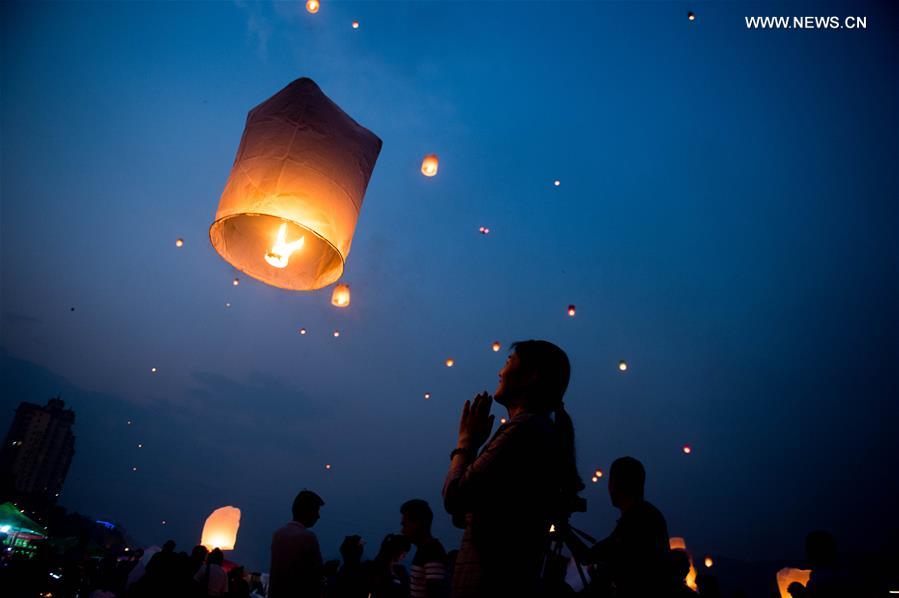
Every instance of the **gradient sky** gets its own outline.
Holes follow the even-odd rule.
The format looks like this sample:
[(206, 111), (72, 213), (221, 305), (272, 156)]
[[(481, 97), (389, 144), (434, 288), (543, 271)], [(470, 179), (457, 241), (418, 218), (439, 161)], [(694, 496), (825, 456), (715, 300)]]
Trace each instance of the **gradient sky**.
[[(384, 534), (398, 530), (400, 503), (412, 497), (428, 499), (437, 514), (435, 530), (449, 548), (461, 537), (441, 509), (440, 494), (463, 400), (494, 387), (506, 352), (492, 353), (490, 343), (545, 337), (567, 350), (574, 370), (565, 403), (574, 418), (583, 475), (625, 453), (642, 459), (648, 470), (647, 496), (694, 550), (743, 559), (800, 558), (806, 531), (830, 528), (850, 551), (875, 547), (897, 525), (899, 392), (899, 155), (897, 11), (883, 3), (580, 3), (324, 2), (315, 16), (294, 3), (3, 3), (2, 10), (2, 394), (0, 429), (4, 434), (19, 400), (43, 403), (57, 393), (76, 410), (76, 454), (60, 501), (69, 509), (120, 523), (144, 545), (174, 538), (183, 550), (198, 542), (205, 515), (224, 504), (241, 507), (244, 518), (233, 559), (265, 571), (271, 532), (289, 519), (292, 496), (307, 486), (327, 501), (316, 529), (326, 556), (335, 556), (343, 534), (362, 533), (372, 558)], [(301, 75), (313, 78), (345, 111), (385, 141), (364, 202), (344, 279), (354, 291), (350, 309), (329, 306), (330, 291), (285, 292), (236, 274), (209, 244), (208, 234), (249, 110)], [(747, 31), (746, 15), (867, 15), (866, 31)], [(607, 535), (616, 519), (603, 481), (586, 489), (590, 510), (573, 521), (594, 535)], [(423, 154), (440, 154), (439, 176), (425, 179), (418, 170)]]

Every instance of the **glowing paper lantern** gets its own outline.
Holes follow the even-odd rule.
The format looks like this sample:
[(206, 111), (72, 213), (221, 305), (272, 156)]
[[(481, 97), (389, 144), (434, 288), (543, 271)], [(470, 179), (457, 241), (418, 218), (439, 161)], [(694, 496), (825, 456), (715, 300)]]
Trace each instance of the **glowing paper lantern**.
[(299, 332), (301, 335), (305, 335), (307, 332), (308, 331), (304, 328), (301, 328), (299, 331)]
[(777, 572), (776, 576), (778, 588), (781, 598), (792, 598), (788, 592), (787, 589), (792, 582), (797, 582), (804, 586), (807, 585), (810, 576), (811, 570), (805, 570), (793, 568), (783, 568)]
[(500, 422), (502, 423), (500, 424), (506, 424), (507, 422), (506, 418), (502, 417), (504, 418), (501, 418)]
[(175, 241), (176, 247), (182, 247), (184, 243), (183, 239), (179, 238)]
[(216, 548), (223, 550), (233, 550), (235, 545), (240, 522), (241, 510), (230, 505), (214, 510), (205, 521), (200, 543), (210, 551)]
[(357, 21), (353, 21), (352, 24), (352, 28), (354, 29), (358, 29), (359, 27), (359, 22)]
[(569, 316), (574, 317), (576, 312), (576, 310), (575, 305), (569, 305), (567, 309), (567, 312)]
[(492, 349), (495, 353), (496, 352), (500, 351), (501, 347), (501, 344), (497, 341), (495, 341), (492, 345)]
[(306, 8), (309, 13), (313, 14), (317, 13), (320, 7), (319, 0), (307, 0), (306, 4)]
[(436, 154), (429, 154), (423, 159), (421, 167), (421, 171), (425, 176), (432, 177), (436, 175), (438, 170), (438, 158)]
[(623, 372), (628, 370), (628, 365), (624, 360), (620, 360), (618, 365), (618, 369)]
[(241, 283), (239, 283), (239, 279), (236, 277), (235, 277), (232, 282), (233, 286), (237, 286)]
[(230, 308), (231, 307), (231, 303), (230, 302), (226, 302), (225, 305), (226, 308)]
[(292, 290), (313, 290), (332, 284), (342, 275), (366, 189), (381, 147), (382, 140), (353, 120), (328, 98), (312, 80), (301, 77), (249, 112), (237, 155), (210, 230), (210, 239), (217, 252), (235, 268), (269, 285)]
[(142, 443), (138, 443), (137, 445), (137, 449), (138, 447), (139, 449), (143, 447), (143, 444)]
[(600, 478), (604, 475), (602, 470), (600, 469), (596, 469), (594, 473), (594, 476), (598, 478)]
[(333, 333), (333, 336), (336, 338), (340, 336), (340, 332), (339, 330), (335, 330)]
[(430, 399), (431, 395), (429, 392), (425, 392), (427, 393), (424, 393), (424, 399), (426, 400)]
[(688, 455), (692, 453), (692, 447), (689, 445), (684, 445), (682, 449), (684, 454), (688, 454)]
[(479, 226), (479, 232), (484, 235), (489, 234), (490, 231), (489, 228), (481, 226), (480, 228)]
[(451, 359), (447, 359), (445, 363), (446, 367), (453, 367), (454, 365), (454, 360), (450, 358)]
[(593, 476), (591, 479), (591, 480), (593, 483), (597, 483), (599, 478), (597, 476)]
[(332, 305), (339, 307), (346, 307), (350, 305), (350, 287), (345, 284), (340, 284), (334, 287), (331, 300)]
[(553, 185), (557, 187), (561, 185), (560, 180), (555, 180)]
[(155, 373), (157, 372), (157, 368), (155, 367), (151, 367), (151, 373)]
[(697, 588), (696, 581), (696, 572), (693, 563), (692, 556), (687, 549), (684, 538), (680, 537), (669, 537), (669, 548), (672, 550), (683, 550), (688, 555), (690, 567), (685, 580), (687, 586), (695, 591)]
[(696, 16), (693, 12), (688, 12), (687, 15), (688, 20), (693, 21), (695, 20)]
[(330, 470), (331, 468), (331, 464), (326, 464), (325, 467), (326, 470)]
[(714, 564), (713, 560), (710, 556), (706, 556), (704, 560), (704, 564), (707, 568), (711, 568)]

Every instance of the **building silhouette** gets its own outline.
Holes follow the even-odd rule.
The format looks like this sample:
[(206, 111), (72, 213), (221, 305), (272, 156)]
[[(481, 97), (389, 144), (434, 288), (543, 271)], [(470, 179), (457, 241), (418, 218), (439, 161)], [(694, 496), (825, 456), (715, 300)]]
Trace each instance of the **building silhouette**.
[(58, 397), (49, 400), (45, 406), (23, 401), (16, 410), (15, 416), (0, 452), (0, 475), (3, 479), (3, 491), (14, 498), (36, 505), (52, 505), (57, 501), (74, 454), (75, 437), (72, 429), (75, 419), (74, 410), (66, 409), (63, 400)]

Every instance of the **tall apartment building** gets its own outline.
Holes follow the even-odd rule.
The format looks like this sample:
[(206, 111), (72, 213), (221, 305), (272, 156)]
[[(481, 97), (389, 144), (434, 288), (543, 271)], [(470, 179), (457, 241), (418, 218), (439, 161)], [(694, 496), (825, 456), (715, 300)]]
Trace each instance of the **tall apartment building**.
[(20, 403), (5, 441), (0, 451), (0, 474), (6, 478), (8, 487), (22, 499), (52, 504), (57, 501), (74, 454), (75, 437), (72, 430), (75, 419), (74, 410), (66, 409), (64, 402), (57, 397), (49, 400), (45, 406), (27, 402)]

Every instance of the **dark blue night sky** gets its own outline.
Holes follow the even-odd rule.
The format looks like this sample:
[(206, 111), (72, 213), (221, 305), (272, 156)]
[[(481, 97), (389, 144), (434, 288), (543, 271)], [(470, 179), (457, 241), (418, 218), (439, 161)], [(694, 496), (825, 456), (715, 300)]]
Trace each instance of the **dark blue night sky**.
[[(18, 401), (44, 402), (57, 393), (76, 411), (77, 452), (60, 503), (70, 509), (123, 524), (142, 544), (160, 544), (171, 536), (184, 550), (198, 542), (204, 517), (217, 506), (235, 505), (244, 512), (237, 550), (228, 557), (265, 571), (271, 532), (289, 518), (294, 493), (306, 486), (326, 499), (317, 531), (326, 556), (335, 556), (343, 535), (361, 533), (371, 558), (385, 533), (398, 530), (401, 502), (425, 497), (438, 513), (435, 531), (451, 547), (460, 537), (440, 508), (440, 491), (463, 400), (494, 387), (506, 352), (493, 353), (490, 343), (545, 337), (567, 350), (574, 370), (565, 403), (575, 421), (582, 475), (629, 453), (647, 464), (649, 498), (665, 512), (670, 530), (700, 552), (752, 560), (801, 559), (804, 534), (815, 527), (833, 530), (848, 551), (874, 549), (896, 525), (899, 406), (899, 126), (897, 10), (886, 3), (325, 2), (316, 16), (294, 3), (5, 3), (2, 9), (2, 396), (0, 429), (4, 434)], [(313, 78), (336, 103), (385, 141), (360, 216), (344, 279), (353, 289), (351, 308), (332, 308), (329, 291), (289, 293), (241, 276), (214, 252), (207, 237), (249, 110), (301, 75)], [(748, 31), (746, 15), (867, 15), (867, 30)], [(574, 523), (600, 537), (612, 530), (616, 517), (603, 480), (586, 488), (590, 510)], [(438, 153), (441, 172), (431, 179), (419, 173), (421, 157)]]

